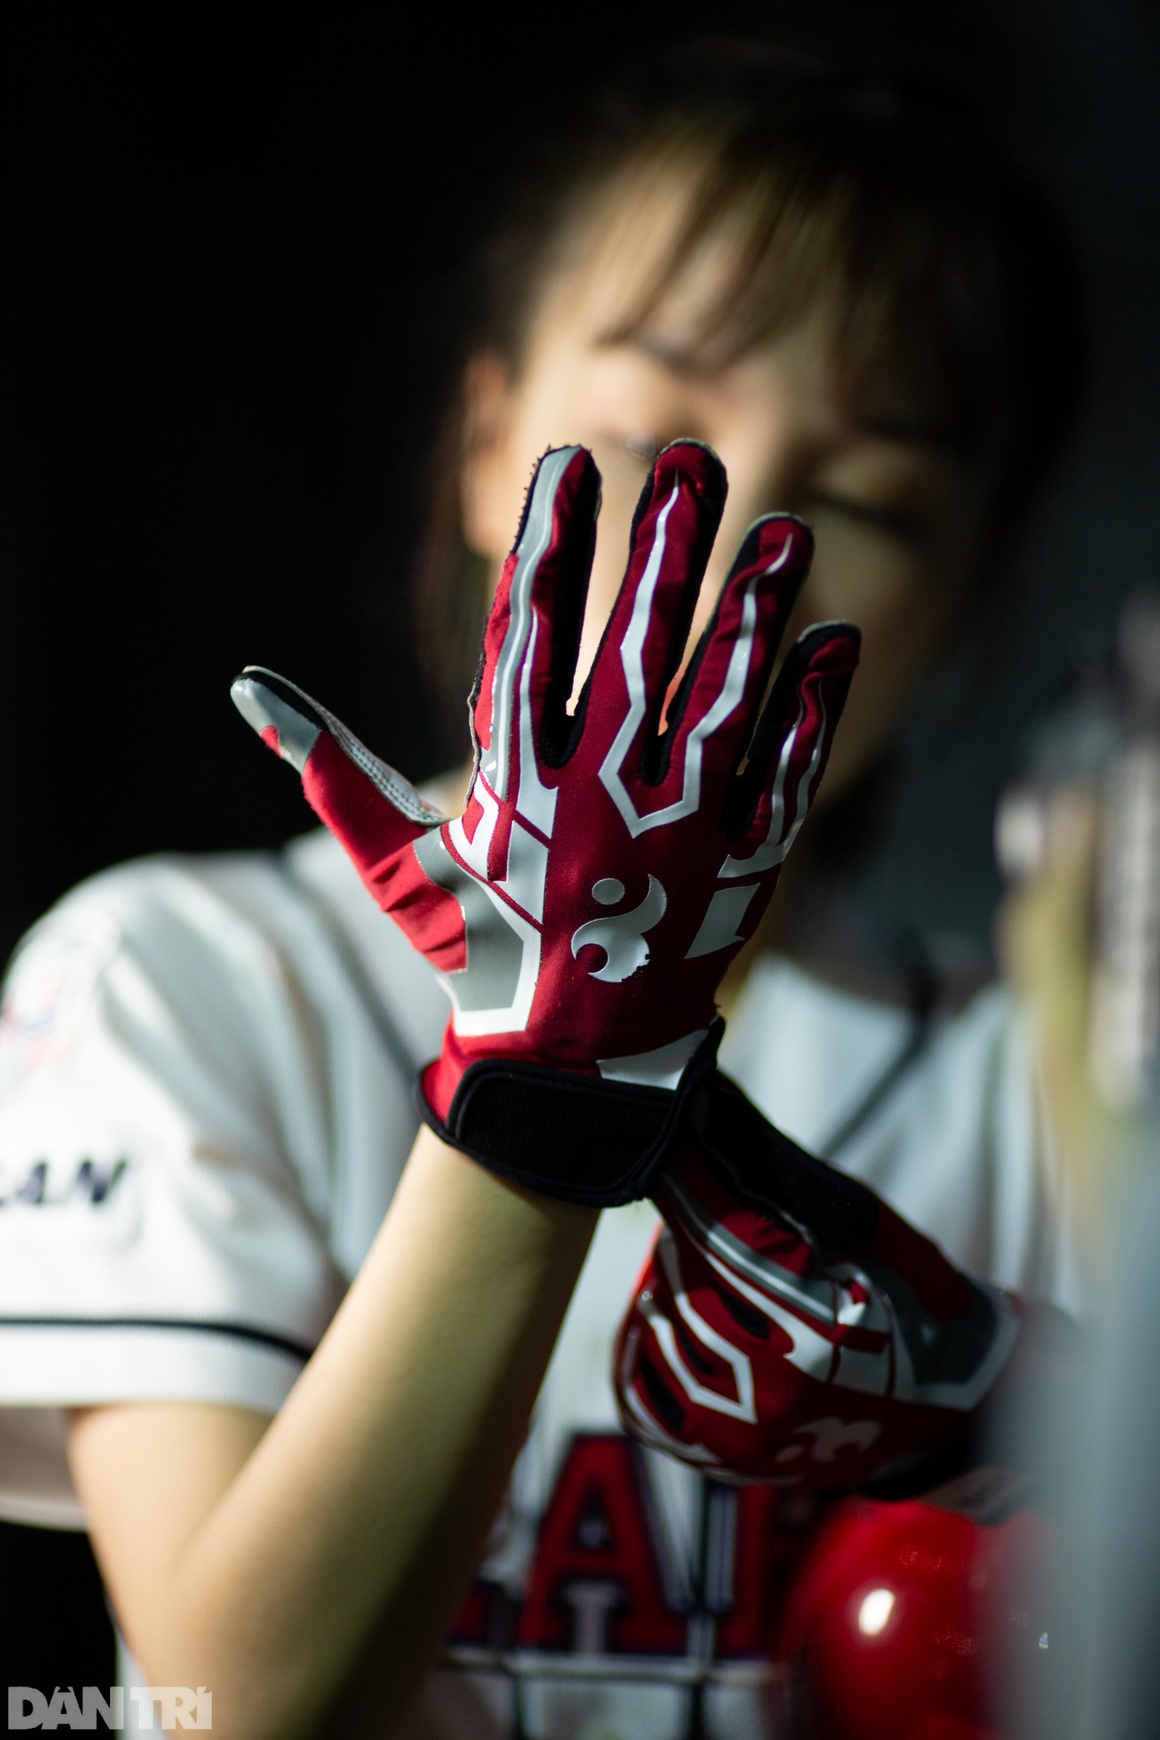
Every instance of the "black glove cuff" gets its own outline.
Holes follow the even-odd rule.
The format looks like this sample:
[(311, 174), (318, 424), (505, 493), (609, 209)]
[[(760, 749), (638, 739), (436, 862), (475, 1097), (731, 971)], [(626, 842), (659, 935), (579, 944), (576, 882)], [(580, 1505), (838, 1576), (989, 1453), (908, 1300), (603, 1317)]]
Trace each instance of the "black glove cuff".
[(672, 1091), (603, 1079), (526, 1063), (487, 1059), (468, 1067), (457, 1088), (445, 1124), (432, 1110), (417, 1080), (416, 1097), (421, 1118), (438, 1136), (499, 1176), (533, 1191), (581, 1204), (611, 1208), (646, 1196), (677, 1142), (692, 1094), (713, 1071), (725, 1022), (716, 1018)]

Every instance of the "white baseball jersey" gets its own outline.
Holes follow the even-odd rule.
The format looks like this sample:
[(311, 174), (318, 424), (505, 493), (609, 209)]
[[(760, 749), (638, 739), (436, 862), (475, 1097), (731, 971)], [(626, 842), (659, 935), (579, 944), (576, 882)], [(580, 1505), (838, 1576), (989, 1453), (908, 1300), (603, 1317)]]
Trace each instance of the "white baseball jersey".
[[(0, 1516), (52, 1526), (84, 1525), (65, 1461), (65, 1407), (140, 1399), (198, 1399), (278, 1410), (361, 1264), (392, 1195), (416, 1129), (410, 1078), (437, 1049), (448, 1006), (430, 970), (368, 898), (337, 844), (318, 832), (280, 854), (148, 859), (101, 875), (72, 892), (27, 938), (11, 967), (0, 1027)], [(642, 1203), (605, 1213), (567, 1317), (501, 1519), (428, 1701), (431, 1734), (682, 1740), (699, 1718), (708, 1737), (761, 1736), (777, 1499), (767, 1488), (726, 1490), (628, 1441), (619, 1431), (610, 1377), (610, 1343), (656, 1228), (655, 1210)], [(963, 1264), (1005, 1286), (1073, 1308), (1077, 1297), (1058, 1193), (1036, 1133), (1029, 1061), (1005, 996), (991, 989), (936, 1025), (926, 1049), (842, 1153), (842, 1161)], [(907, 1014), (821, 985), (782, 960), (757, 965), (726, 1037), (723, 1062), (772, 1120), (808, 1148), (839, 1124), (907, 1042)]]

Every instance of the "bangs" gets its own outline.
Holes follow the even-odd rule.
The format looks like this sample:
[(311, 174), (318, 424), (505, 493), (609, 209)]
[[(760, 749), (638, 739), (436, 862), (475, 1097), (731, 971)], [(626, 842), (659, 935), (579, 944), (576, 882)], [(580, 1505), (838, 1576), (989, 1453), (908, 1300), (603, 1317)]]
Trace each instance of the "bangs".
[(642, 204), (651, 197), (659, 176), (687, 189), (681, 217), (642, 291), (610, 337), (632, 341), (648, 331), (704, 258), (713, 257), (712, 288), (681, 329), (682, 355), (709, 371), (729, 365), (818, 310), (834, 320), (838, 366), (848, 391), (920, 381), (952, 443), (974, 446), (993, 429), (1004, 408), (1008, 324), (993, 229), (965, 188), (949, 193), (944, 165), (936, 181), (925, 177), (913, 154), (893, 154), (879, 138), (857, 150), (848, 138), (816, 138), (799, 143), (745, 137), (726, 142), (689, 131), (638, 160), (635, 177)]

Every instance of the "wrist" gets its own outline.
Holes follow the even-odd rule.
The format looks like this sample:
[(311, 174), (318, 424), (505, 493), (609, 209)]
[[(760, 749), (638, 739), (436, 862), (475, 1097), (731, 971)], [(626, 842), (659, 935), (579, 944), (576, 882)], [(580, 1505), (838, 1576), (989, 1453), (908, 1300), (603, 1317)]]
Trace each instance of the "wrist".
[(421, 1073), (417, 1083), (417, 1105), (424, 1122), (445, 1142), (512, 1184), (555, 1198), (596, 1207), (614, 1206), (647, 1196), (680, 1140), (690, 1102), (701, 1084), (714, 1070), (724, 1022), (715, 1019), (672, 1087), (663, 1087), (559, 1069), (547, 1064), (500, 1058), (477, 1058), (458, 1074), (449, 1101), (438, 1097), (448, 1086), (442, 1057)]

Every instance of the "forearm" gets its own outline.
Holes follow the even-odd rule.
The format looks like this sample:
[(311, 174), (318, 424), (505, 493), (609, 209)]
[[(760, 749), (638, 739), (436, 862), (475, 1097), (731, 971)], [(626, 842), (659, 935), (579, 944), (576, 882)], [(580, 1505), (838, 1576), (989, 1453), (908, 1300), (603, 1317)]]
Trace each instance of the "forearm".
[[(641, 1195), (665, 1162), (688, 1094), (712, 1059), (716, 987), (745, 926), (756, 925), (817, 782), (857, 657), (857, 631), (829, 623), (802, 636), (769, 689), (782, 631), (809, 563), (810, 534), (792, 517), (766, 515), (746, 533), (692, 667), (697, 676), (665, 710), (726, 491), (722, 465), (701, 443), (676, 443), (659, 455), (636, 518), (627, 576), (576, 720), (566, 713), (599, 498), (599, 473), (582, 448), (553, 449), (541, 460), (489, 620), (471, 709), (477, 760), (464, 815), (446, 819), (298, 687), (260, 667), (247, 668), (233, 690), (245, 718), (298, 773), (317, 813), (343, 845), (370, 892), (453, 991), (455, 1010), (439, 1056), (419, 1076), (428, 1118), (495, 1172), (579, 1203), (617, 1204)], [(594, 1224), (595, 1212), (520, 1194), (424, 1137), (368, 1264), (293, 1396), (222, 1498), (179, 1542), (172, 1611), (154, 1620), (143, 1599), (135, 1641), (156, 1677), (211, 1684), (237, 1733), (306, 1734), (350, 1676), (375, 1627), (394, 1676), (393, 1707), (429, 1657), (482, 1545)], [(636, 710), (639, 691), (647, 703), (626, 736), (626, 697)], [(742, 918), (729, 877), (746, 877)]]
[[(459, 1592), (479, 1557), (594, 1226), (594, 1212), (513, 1191), (424, 1131), (419, 1137), (394, 1203), (358, 1278), (284, 1407), (227, 1490), (180, 1545), (163, 1579), (144, 1575), (151, 1596), (141, 1599), (130, 1575), (112, 1590), (151, 1683), (203, 1684), (213, 1689), (215, 1729), (232, 1736), (310, 1734), (349, 1676), (372, 1629), (385, 1636), (392, 1705), (402, 1701), (437, 1650)], [(101, 1431), (99, 1414), (78, 1431)], [(83, 1471), (100, 1447), (76, 1458)]]

